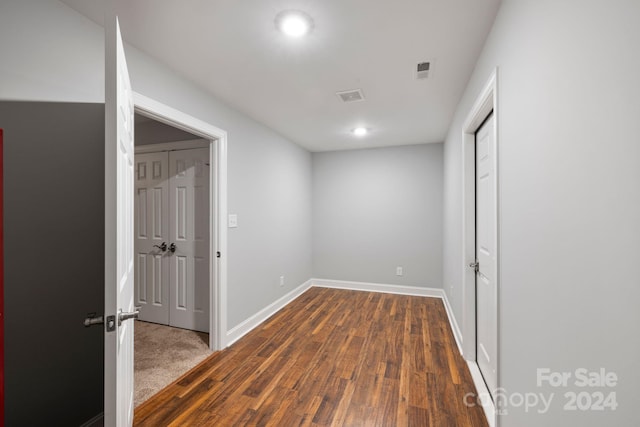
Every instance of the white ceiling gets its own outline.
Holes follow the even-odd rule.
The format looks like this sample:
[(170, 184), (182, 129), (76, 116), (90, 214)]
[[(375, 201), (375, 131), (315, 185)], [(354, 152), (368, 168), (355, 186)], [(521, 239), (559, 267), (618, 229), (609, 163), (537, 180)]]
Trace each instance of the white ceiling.
[[(311, 151), (316, 151), (439, 142), (444, 140), (454, 111), (495, 17), (500, 0), (129, 0), (119, 2), (118, 12), (124, 40), (159, 60), (228, 104)], [(288, 39), (276, 30), (273, 19), (284, 9), (303, 10), (314, 19), (314, 30), (304, 39)], [(66, 4), (102, 25), (101, 0), (61, 0)], [(366, 101), (344, 104), (334, 92), (362, 88)], [(429, 80), (415, 80), (415, 65), (425, 60), (433, 62)], [(354, 137), (349, 131), (358, 126), (370, 128), (372, 133), (363, 138)]]

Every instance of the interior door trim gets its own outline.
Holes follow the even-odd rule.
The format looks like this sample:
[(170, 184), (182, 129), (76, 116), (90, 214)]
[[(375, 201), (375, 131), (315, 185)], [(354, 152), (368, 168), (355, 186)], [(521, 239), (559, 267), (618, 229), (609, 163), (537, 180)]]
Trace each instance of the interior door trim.
[[(476, 273), (468, 265), (475, 261), (476, 250), (475, 237), (476, 232), (475, 167), (475, 133), (493, 110), (494, 118), (494, 138), (495, 148), (494, 152), (495, 180), (495, 228), (496, 256), (494, 264), (495, 284), (497, 291), (496, 320), (497, 328), (496, 345), (498, 350), (496, 354), (496, 385), (500, 388), (500, 327), (499, 318), (500, 296), (500, 235), (499, 208), (500, 204), (499, 181), (499, 124), (500, 112), (498, 102), (498, 68), (495, 68), (471, 108), (462, 127), (462, 208), (463, 212), (462, 225), (462, 257), (459, 262), (462, 273), (462, 331), (458, 331), (464, 356), (472, 368), (472, 372), (477, 371), (476, 354)], [(483, 406), (489, 425), (493, 427), (498, 425), (498, 419), (492, 399), (484, 399)], [(481, 375), (473, 375), (474, 383), (479, 393), (484, 389), (488, 391)]]
[(210, 147), (210, 162), (212, 169), (210, 176), (210, 258), (210, 321), (209, 348), (214, 351), (224, 349), (227, 345), (227, 232), (226, 221), (228, 209), (227, 204), (227, 132), (215, 126), (134, 91), (134, 99), (135, 111), (142, 115), (208, 140)]
[(152, 144), (143, 145), (135, 147), (135, 153), (138, 154), (152, 153), (168, 151), (173, 151), (200, 148), (210, 148), (210, 141), (201, 139), (196, 139), (194, 140), (188, 140), (175, 142), (171, 142)]

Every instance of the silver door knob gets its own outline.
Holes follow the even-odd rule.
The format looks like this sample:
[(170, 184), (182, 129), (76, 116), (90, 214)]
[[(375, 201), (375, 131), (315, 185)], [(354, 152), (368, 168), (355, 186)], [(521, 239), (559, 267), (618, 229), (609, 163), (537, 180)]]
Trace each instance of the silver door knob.
[(140, 307), (135, 307), (134, 311), (132, 312), (122, 312), (122, 310), (119, 311), (118, 316), (118, 326), (120, 326), (121, 325), (123, 321), (131, 319), (137, 319), (139, 316), (140, 311)]

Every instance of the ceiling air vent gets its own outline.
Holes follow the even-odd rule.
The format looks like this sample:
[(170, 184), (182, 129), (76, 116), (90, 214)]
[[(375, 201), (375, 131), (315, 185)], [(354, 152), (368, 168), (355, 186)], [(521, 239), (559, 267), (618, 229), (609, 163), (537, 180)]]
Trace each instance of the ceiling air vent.
[(419, 79), (427, 79), (429, 76), (430, 66), (430, 62), (422, 62), (417, 64), (416, 73), (416, 78)]
[(353, 102), (362, 101), (365, 99), (363, 93), (361, 89), (357, 89), (353, 90), (350, 90), (346, 91), (336, 92), (336, 94), (342, 101), (346, 103)]

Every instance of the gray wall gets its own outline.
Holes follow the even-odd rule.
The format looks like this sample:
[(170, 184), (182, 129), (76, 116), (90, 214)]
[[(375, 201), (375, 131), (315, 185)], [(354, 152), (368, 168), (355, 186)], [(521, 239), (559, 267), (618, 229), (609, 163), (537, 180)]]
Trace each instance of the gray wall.
[[(637, 268), (640, 257), (640, 89), (637, 76), (640, 70), (639, 30), (640, 1), (554, 1), (504, 1), (491, 34), (455, 116), (445, 145), (444, 284), (459, 323), (462, 319), (461, 276), (463, 261), (461, 242), (461, 137), (463, 121), (494, 67), (499, 66), (499, 133), (500, 296), (499, 325), (500, 385), (510, 393), (543, 392), (556, 394), (550, 413), (544, 415), (511, 406), (501, 420), (501, 426), (637, 426), (640, 376), (640, 336), (635, 329), (640, 322), (640, 283)], [(615, 371), (620, 379), (615, 389), (548, 388), (536, 386), (536, 368), (571, 372), (580, 367)], [(616, 391), (619, 406), (615, 412), (563, 411), (565, 391)]]
[(134, 127), (135, 135), (134, 139), (136, 146), (192, 140), (204, 140), (199, 137), (179, 129), (154, 120), (146, 121), (140, 123), (136, 122)]
[[(316, 278), (440, 288), (442, 283), (442, 218), (443, 144), (431, 144), (360, 150), (313, 153), (313, 273)], [(396, 276), (396, 266), (403, 266), (404, 276)]]
[[(228, 328), (237, 325), (311, 277), (311, 154), (273, 131), (225, 105), (202, 89), (192, 84), (137, 49), (127, 46), (126, 53), (134, 90), (228, 131), (228, 212), (238, 214), (239, 228), (229, 229), (228, 268)], [(3, 0), (0, 5), (0, 99), (104, 102), (104, 42), (103, 29), (61, 3), (50, 0)], [(285, 287), (279, 287), (279, 278), (285, 275)]]
[(103, 332), (100, 326), (84, 328), (83, 321), (88, 312), (103, 313), (104, 302), (104, 104), (69, 104), (0, 102), (0, 128), (4, 129), (5, 332), (5, 392), (6, 426), (21, 426), (80, 425), (103, 410)]
[[(232, 328), (304, 282), (311, 278), (311, 154), (268, 128), (225, 106), (199, 88), (186, 81), (147, 56), (130, 47), (127, 56), (134, 90), (228, 131), (228, 206), (230, 214), (237, 214), (239, 226), (228, 230), (228, 327)], [(285, 287), (279, 287), (279, 276), (285, 276)]]
[(0, 64), (0, 99), (5, 100), (67, 101), (74, 102), (104, 102), (104, 31), (95, 24), (56, 0), (1, 0), (0, 5), (0, 53), (2, 57)]

